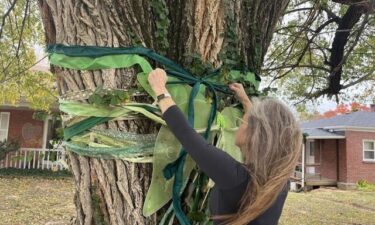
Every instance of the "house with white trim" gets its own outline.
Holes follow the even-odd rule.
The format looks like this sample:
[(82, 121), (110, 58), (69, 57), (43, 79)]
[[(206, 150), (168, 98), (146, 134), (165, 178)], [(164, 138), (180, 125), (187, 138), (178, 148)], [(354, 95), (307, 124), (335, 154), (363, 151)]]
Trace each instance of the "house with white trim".
[(65, 153), (62, 147), (56, 148), (49, 143), (52, 137), (54, 129), (51, 116), (48, 116), (42, 120), (35, 119), (33, 115), (36, 111), (32, 109), (27, 101), (22, 98), (19, 103), (15, 105), (7, 104), (0, 105), (0, 141), (11, 140), (17, 140), (20, 145), (19, 151), (8, 153), (4, 159), (0, 159), (0, 168), (39, 169), (49, 169), (57, 166), (57, 169), (63, 169), (63, 165), (58, 161), (65, 157)]
[(371, 112), (365, 112), (359, 111), (348, 114), (339, 115), (329, 118), (301, 123), (301, 127), (305, 135), (304, 146), (302, 150), (301, 158), (293, 177), (297, 184), (303, 187), (308, 186), (315, 186), (332, 185), (340, 188), (347, 189), (355, 188), (358, 181), (365, 180), (375, 184), (375, 105), (371, 105)]

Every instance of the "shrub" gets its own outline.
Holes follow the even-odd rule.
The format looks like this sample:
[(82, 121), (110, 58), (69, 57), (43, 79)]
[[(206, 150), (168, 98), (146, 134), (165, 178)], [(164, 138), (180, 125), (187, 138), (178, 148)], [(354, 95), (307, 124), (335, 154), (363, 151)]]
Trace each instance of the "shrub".
[(19, 150), (20, 146), (20, 144), (18, 140), (17, 139), (14, 139), (10, 140), (0, 141), (0, 160), (2, 160), (6, 157), (7, 153)]
[(375, 191), (375, 184), (371, 183), (369, 183), (369, 182), (365, 180), (361, 180), (357, 182), (357, 184), (358, 190), (367, 191)]

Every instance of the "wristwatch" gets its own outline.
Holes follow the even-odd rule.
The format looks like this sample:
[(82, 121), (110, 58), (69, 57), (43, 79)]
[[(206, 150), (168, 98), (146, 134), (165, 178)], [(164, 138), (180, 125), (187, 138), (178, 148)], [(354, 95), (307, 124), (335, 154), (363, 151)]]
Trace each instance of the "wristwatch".
[(162, 99), (171, 97), (172, 96), (168, 93), (164, 93), (157, 96), (157, 102), (159, 103)]

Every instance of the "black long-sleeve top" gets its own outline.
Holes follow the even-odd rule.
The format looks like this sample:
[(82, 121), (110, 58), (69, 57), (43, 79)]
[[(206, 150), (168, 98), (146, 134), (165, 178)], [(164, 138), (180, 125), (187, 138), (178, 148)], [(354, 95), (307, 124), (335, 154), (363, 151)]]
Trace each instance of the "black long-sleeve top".
[[(210, 144), (190, 126), (184, 115), (175, 104), (167, 109), (163, 116), (164, 119), (172, 132), (180, 142), (184, 148), (191, 156), (203, 172), (215, 182), (210, 198), (209, 204), (210, 210), (212, 215), (220, 215), (236, 213), (239, 208), (240, 201), (247, 188), (250, 177), (245, 167), (225, 152)], [(248, 223), (248, 225), (277, 225), (280, 217), (287, 194), (287, 185), (279, 195), (272, 206), (254, 220)], [(220, 224), (219, 220), (214, 222), (215, 225)]]

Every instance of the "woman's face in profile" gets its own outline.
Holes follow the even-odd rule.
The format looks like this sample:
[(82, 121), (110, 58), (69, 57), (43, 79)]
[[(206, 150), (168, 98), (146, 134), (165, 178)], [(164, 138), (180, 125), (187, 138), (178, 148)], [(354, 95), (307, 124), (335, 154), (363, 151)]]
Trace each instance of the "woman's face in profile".
[(248, 125), (247, 121), (246, 121), (242, 119), (238, 119), (238, 121), (239, 129), (238, 129), (236, 134), (235, 145), (241, 149), (242, 149), (243, 145), (244, 147), (246, 143), (246, 138), (248, 130), (248, 128), (247, 130)]

